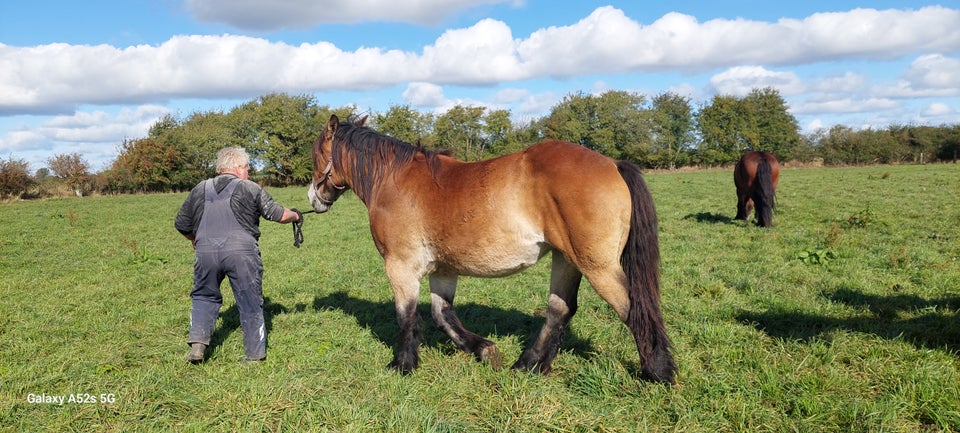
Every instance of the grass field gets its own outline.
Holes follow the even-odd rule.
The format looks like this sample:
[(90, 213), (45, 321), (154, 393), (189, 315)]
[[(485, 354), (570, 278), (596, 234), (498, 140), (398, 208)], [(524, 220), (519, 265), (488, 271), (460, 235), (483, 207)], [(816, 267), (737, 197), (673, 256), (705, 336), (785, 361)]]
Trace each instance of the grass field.
[[(788, 169), (782, 172), (774, 228), (765, 230), (736, 220), (731, 171), (647, 174), (646, 178), (658, 208), (662, 259), (663, 308), (680, 371), (676, 387), (639, 383), (637, 352), (626, 328), (585, 282), (580, 289), (580, 308), (549, 376), (490, 369), (458, 351), (430, 322), (426, 285), (420, 296), (425, 325), (421, 368), (406, 378), (387, 370), (396, 334), (392, 300), (379, 256), (372, 245), (363, 206), (352, 194), (341, 199), (327, 215), (307, 215), (304, 246), (293, 248), (291, 226), (263, 222), (261, 244), (266, 271), (264, 285), (269, 340), (268, 359), (260, 365), (244, 365), (237, 312), (225, 283), (225, 302), (209, 361), (195, 367), (184, 362), (193, 252), (171, 223), (185, 194), (77, 198), (0, 204), (0, 431), (118, 431), (555, 432), (881, 432), (960, 431), (960, 167), (955, 165)], [(465, 325), (495, 341), (510, 364), (544, 321), (549, 259), (524, 273), (504, 279), (461, 279), (457, 308)], [(304, 188), (271, 189), (273, 196), (287, 206), (307, 208)]]

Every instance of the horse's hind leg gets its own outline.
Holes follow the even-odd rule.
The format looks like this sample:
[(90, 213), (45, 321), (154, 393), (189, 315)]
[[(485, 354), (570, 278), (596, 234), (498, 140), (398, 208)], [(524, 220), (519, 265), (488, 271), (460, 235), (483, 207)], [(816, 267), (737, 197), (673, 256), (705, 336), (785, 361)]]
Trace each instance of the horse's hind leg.
[(582, 276), (581, 272), (558, 251), (553, 251), (552, 256), (552, 267), (550, 287), (550, 294), (547, 307), (547, 319), (537, 338), (521, 355), (517, 362), (513, 365), (513, 369), (522, 369), (545, 374), (550, 371), (552, 362), (559, 350), (565, 329), (570, 320), (577, 310), (577, 293)]
[(735, 177), (734, 175), (737, 198), (738, 199), (735, 220), (744, 220), (748, 219), (753, 207), (753, 202), (751, 198), (751, 193), (749, 185), (749, 174), (745, 168), (739, 164), (735, 169)]
[(431, 313), (435, 322), (453, 341), (463, 351), (474, 355), (479, 361), (488, 362), (496, 370), (500, 370), (502, 363), (502, 358), (494, 343), (464, 328), (453, 308), (453, 303), (457, 282), (457, 275), (444, 275), (434, 274), (430, 276), (431, 304)]

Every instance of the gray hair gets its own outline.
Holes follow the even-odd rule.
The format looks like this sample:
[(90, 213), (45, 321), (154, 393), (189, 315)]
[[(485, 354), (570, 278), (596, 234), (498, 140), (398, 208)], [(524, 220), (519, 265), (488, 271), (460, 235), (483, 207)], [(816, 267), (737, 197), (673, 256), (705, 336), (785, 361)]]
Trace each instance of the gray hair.
[(239, 147), (226, 147), (217, 152), (217, 158), (215, 166), (217, 173), (221, 173), (232, 170), (235, 168), (249, 165), (249, 156), (243, 148)]

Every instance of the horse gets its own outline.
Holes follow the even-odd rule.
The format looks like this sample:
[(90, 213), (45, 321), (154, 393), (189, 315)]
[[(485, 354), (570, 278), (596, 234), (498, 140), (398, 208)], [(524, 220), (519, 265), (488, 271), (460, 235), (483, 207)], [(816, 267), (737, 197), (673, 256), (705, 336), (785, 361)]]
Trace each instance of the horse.
[(333, 114), (315, 142), (312, 152), (314, 171), (307, 197), (316, 213), (327, 212), (344, 191), (351, 189), (367, 208), (372, 238), (381, 256), (393, 295), (399, 331), (392, 361), (386, 366), (406, 376), (418, 367), (421, 332), (417, 309), (421, 278), (428, 276), (432, 319), (461, 350), (499, 370), (503, 359), (493, 342), (465, 329), (452, 307), (459, 276), (502, 278), (530, 267), (550, 252), (552, 262), (546, 320), (535, 340), (527, 346), (512, 369), (547, 374), (560, 347), (563, 332), (577, 309), (577, 293), (583, 275), (632, 332), (641, 362), (640, 379), (656, 383), (674, 384), (676, 368), (660, 307), (657, 221), (653, 201), (636, 164), (618, 161), (578, 145), (561, 141), (544, 141), (516, 153), (476, 162), (462, 162), (446, 153), (406, 143), (363, 126), (363, 122), (342, 122)]
[(763, 227), (770, 227), (772, 223), (773, 210), (775, 206), (775, 191), (778, 183), (779, 173), (779, 162), (772, 153), (760, 151), (747, 151), (736, 164), (734, 171), (734, 180), (738, 198), (736, 220), (747, 220), (754, 206), (756, 210), (756, 225)]

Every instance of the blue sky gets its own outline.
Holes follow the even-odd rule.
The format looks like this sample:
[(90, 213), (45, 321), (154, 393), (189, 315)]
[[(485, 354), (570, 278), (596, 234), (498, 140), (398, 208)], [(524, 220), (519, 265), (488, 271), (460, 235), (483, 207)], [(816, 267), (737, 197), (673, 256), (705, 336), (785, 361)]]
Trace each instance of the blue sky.
[(455, 0), (116, 0), (65, 1), (35, 0), (0, 3), (0, 157), (26, 160), (34, 171), (56, 154), (80, 153), (97, 172), (112, 163), (123, 140), (145, 137), (149, 127), (164, 114), (184, 116), (197, 111), (228, 110), (241, 103), (270, 92), (313, 95), (319, 104), (335, 107), (354, 104), (361, 110), (381, 112), (394, 105), (409, 105), (417, 110), (442, 112), (457, 104), (509, 109), (517, 121), (543, 116), (568, 93), (625, 90), (652, 96), (669, 91), (689, 97), (693, 104), (707, 103), (716, 94), (741, 96), (753, 88), (772, 86), (784, 97), (805, 134), (836, 125), (883, 128), (891, 124), (960, 124), (960, 6), (954, 1), (713, 1)]

